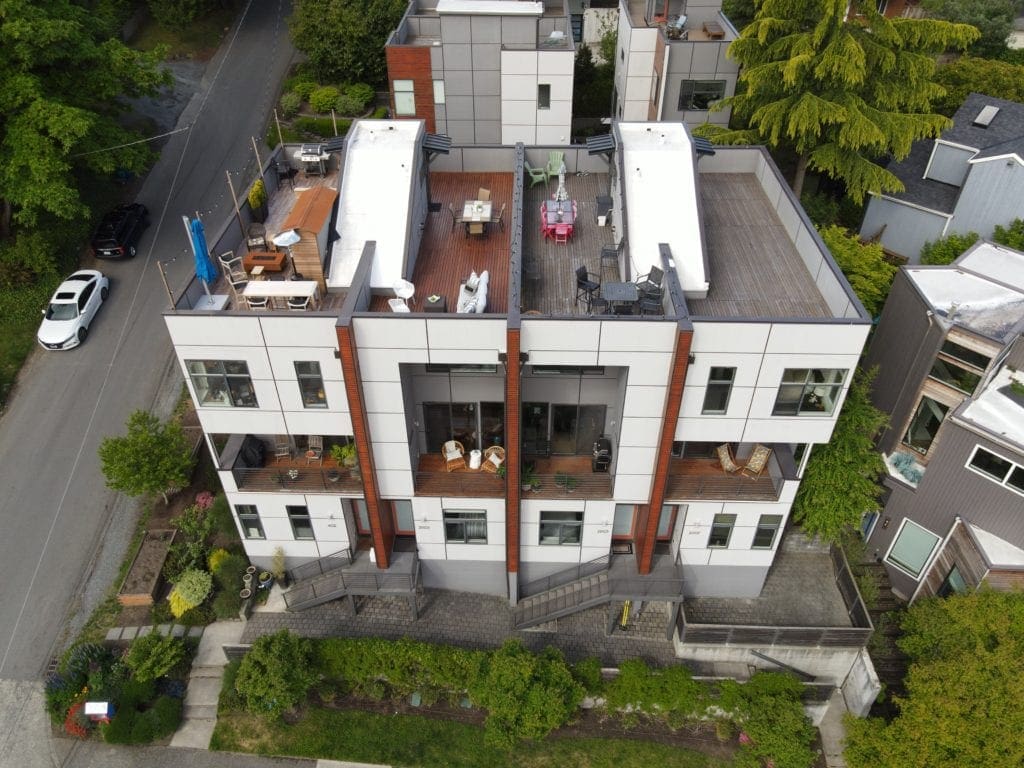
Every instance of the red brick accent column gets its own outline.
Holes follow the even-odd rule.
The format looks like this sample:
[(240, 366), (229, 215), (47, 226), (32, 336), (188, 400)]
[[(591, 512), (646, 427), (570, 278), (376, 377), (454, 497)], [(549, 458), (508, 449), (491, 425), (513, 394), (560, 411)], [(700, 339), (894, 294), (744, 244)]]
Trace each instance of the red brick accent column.
[(520, 476), (521, 464), (521, 389), (520, 328), (507, 330), (507, 350), (505, 396), (506, 508), (506, 565), (508, 573), (519, 573), (521, 480)]
[[(432, 71), (430, 55), (430, 47), (418, 46), (388, 46), (385, 50), (388, 69), (391, 114), (398, 119), (424, 119), (427, 132), (432, 133), (436, 131)], [(393, 80), (413, 80), (415, 116), (398, 116), (395, 108), (394, 89)]]
[(651, 570), (660, 514), (664, 501), (673, 439), (680, 409), (692, 341), (693, 330), (680, 330), (677, 336), (675, 352), (666, 399), (649, 504), (638, 507), (637, 536), (636, 540), (638, 572), (646, 575)]
[(367, 508), (375, 557), (378, 568), (388, 569), (395, 535), (393, 518), (387, 505), (382, 503), (376, 481), (376, 473), (372, 454), (369, 429), (361, 387), (357, 348), (352, 326), (337, 326), (336, 330), (346, 393), (348, 400), (363, 486), (364, 497)]

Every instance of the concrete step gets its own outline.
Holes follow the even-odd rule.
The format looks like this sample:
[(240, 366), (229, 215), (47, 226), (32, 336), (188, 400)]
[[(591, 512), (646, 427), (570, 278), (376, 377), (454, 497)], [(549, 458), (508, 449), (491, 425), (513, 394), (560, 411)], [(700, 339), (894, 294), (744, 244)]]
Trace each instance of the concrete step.
[(216, 706), (222, 686), (221, 678), (206, 677), (204, 678), (191, 678), (187, 688), (185, 700), (186, 705), (211, 705)]
[(222, 678), (224, 666), (220, 665), (201, 665), (192, 667), (189, 674), (190, 678), (213, 677)]
[(200, 705), (192, 705), (186, 704), (183, 710), (183, 719), (188, 720), (216, 719), (217, 711), (216, 705), (210, 705), (206, 704)]

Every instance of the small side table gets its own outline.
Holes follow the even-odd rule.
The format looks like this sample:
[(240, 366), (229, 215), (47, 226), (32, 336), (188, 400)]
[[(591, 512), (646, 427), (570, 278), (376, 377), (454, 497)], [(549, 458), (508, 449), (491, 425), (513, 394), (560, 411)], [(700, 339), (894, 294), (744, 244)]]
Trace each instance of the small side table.
[(264, 279), (264, 265), (257, 265), (252, 268), (251, 273), (252, 279), (258, 281)]
[(482, 451), (475, 449), (470, 451), (469, 469), (480, 470), (482, 459)]
[(447, 312), (447, 305), (446, 296), (434, 294), (425, 298), (423, 302), (423, 311), (426, 312), (443, 313)]

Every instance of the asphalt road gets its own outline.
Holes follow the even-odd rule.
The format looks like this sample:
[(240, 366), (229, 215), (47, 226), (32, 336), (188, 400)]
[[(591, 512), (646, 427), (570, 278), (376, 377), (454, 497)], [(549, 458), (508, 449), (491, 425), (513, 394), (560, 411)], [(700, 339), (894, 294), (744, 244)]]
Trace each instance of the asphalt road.
[(148, 206), (152, 222), (133, 261), (99, 263), (112, 282), (110, 298), (101, 310), (84, 345), (69, 352), (34, 352), (27, 362), (0, 427), (0, 585), (0, 689), (20, 694), (0, 699), (0, 765), (54, 765), (54, 761), (37, 762), (39, 744), (13, 762), (26, 731), (27, 691), (19, 682), (39, 679), (50, 658), (60, 652), (67, 627), (76, 628), (97, 604), (114, 577), (130, 537), (137, 505), (106, 489), (96, 450), (103, 437), (122, 433), (128, 414), (139, 407), (165, 413), (175, 398), (180, 378), (161, 314), (169, 305), (155, 262), (164, 260), (172, 287), (183, 287), (193, 272), (182, 215), (201, 212), (209, 233), (217, 232), (232, 212), (224, 171), (232, 172), (237, 189), (252, 181), (256, 163), (250, 137), (261, 134), (275, 94), (294, 54), (285, 22), (291, 3), (278, 0), (250, 0), (208, 67), (197, 92), (180, 117), (179, 124), (190, 128), (173, 135), (161, 149), (161, 158), (146, 178), (137, 199)]

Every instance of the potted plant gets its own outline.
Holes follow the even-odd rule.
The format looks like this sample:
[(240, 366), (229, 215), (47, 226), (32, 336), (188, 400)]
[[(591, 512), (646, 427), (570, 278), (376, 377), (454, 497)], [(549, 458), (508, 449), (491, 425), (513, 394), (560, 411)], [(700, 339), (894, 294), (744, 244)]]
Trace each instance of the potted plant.
[(565, 483), (565, 488), (568, 493), (572, 493), (577, 488), (578, 484), (578, 479), (572, 476), (567, 476)]
[(270, 587), (273, 581), (273, 575), (268, 571), (261, 571), (258, 576), (258, 585), (260, 589), (266, 589)]
[(341, 466), (351, 469), (355, 468), (358, 463), (358, 459), (356, 451), (356, 447), (354, 443), (347, 443), (345, 444), (336, 444), (332, 446), (331, 451), (332, 458)]
[(288, 587), (285, 555), (283, 547), (279, 546), (274, 549), (270, 571), (272, 576), (283, 587)]
[(257, 179), (249, 190), (248, 196), (248, 200), (252, 215), (254, 220), (261, 223), (266, 221), (268, 213), (267, 209), (268, 197), (265, 185), (262, 179)]

